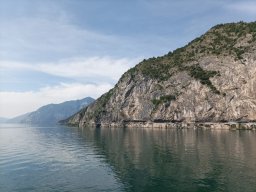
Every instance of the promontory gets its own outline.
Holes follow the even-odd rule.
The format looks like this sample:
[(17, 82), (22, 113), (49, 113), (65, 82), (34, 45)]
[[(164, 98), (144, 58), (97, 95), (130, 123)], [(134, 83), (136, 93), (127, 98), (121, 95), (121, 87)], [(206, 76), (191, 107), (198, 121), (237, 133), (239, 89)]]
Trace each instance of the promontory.
[(190, 124), (225, 123), (229, 122), (240, 123), (252, 123), (256, 121), (256, 22), (247, 23), (243, 22), (237, 23), (220, 24), (212, 28), (202, 36), (193, 40), (185, 46), (163, 56), (144, 60), (134, 67), (124, 73), (113, 89), (103, 95), (93, 103), (80, 111), (68, 119), (67, 123), (71, 125), (77, 125), (81, 127), (131, 127), (135, 126), (142, 127), (169, 127), (175, 124)]

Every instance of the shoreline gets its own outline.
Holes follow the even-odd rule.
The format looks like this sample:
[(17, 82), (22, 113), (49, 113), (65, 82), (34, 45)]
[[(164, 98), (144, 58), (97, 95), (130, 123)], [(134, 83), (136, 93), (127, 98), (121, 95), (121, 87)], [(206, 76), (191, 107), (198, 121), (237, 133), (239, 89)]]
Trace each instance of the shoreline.
[[(118, 123), (114, 122), (112, 123), (108, 123), (94, 124), (96, 123), (84, 124), (80, 123), (79, 126), (81, 128), (87, 127), (102, 128), (145, 128), (176, 129), (201, 129), (199, 128), (208, 129), (231, 130), (256, 130), (256, 122), (162, 122), (164, 123), (156, 122), (138, 121), (136, 122), (128, 122)], [(69, 126), (73, 126), (75, 125), (69, 124)]]

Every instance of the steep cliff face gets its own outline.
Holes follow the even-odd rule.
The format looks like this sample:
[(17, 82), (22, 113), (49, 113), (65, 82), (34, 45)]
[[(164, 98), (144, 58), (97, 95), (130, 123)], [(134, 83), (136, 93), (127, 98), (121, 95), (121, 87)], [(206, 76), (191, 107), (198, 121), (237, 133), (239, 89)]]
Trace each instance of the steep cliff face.
[(99, 126), (103, 127), (118, 126), (132, 126), (138, 124), (142, 126), (147, 127), (157, 124), (162, 125), (175, 122), (210, 122), (243, 121), (247, 122), (256, 121), (256, 22), (248, 23), (240, 22), (215, 26), (202, 36), (196, 39), (184, 47), (169, 53), (161, 57), (148, 59), (143, 61), (133, 68), (126, 72), (112, 90), (102, 96), (92, 104), (68, 119), (68, 123), (72, 125), (87, 126)]

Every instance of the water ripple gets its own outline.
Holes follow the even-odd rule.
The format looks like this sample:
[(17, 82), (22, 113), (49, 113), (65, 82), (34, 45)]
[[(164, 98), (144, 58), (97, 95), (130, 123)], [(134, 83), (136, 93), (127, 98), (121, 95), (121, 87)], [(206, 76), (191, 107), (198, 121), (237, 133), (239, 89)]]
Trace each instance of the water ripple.
[(256, 133), (248, 131), (229, 132), (229, 131), (217, 132), (206, 130), (164, 130), (142, 129), (83, 129), (60, 127), (34, 127), (18, 125), (11, 126), (6, 127), (0, 125), (0, 191), (7, 192), (48, 191), (46, 192), (67, 191), (79, 192), (84, 191), (209, 191), (229, 191), (236, 192), (240, 191), (255, 192), (256, 186)]

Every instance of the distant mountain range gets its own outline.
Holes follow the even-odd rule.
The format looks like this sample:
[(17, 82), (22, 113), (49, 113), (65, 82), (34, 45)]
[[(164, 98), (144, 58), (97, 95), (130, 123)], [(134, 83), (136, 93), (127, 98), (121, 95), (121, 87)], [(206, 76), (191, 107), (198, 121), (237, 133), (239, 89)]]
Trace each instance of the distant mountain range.
[(8, 119), (3, 117), (0, 117), (0, 123), (5, 123)]
[(47, 124), (57, 124), (59, 121), (69, 117), (81, 109), (87, 106), (92, 103), (94, 99), (90, 97), (86, 97), (86, 98), (80, 100), (76, 100), (68, 101), (58, 104), (51, 104), (40, 107), (38, 110), (18, 116), (14, 118), (10, 119), (6, 121), (6, 120), (3, 122), (10, 123), (14, 123), (35, 124), (40, 124), (38, 125)]

